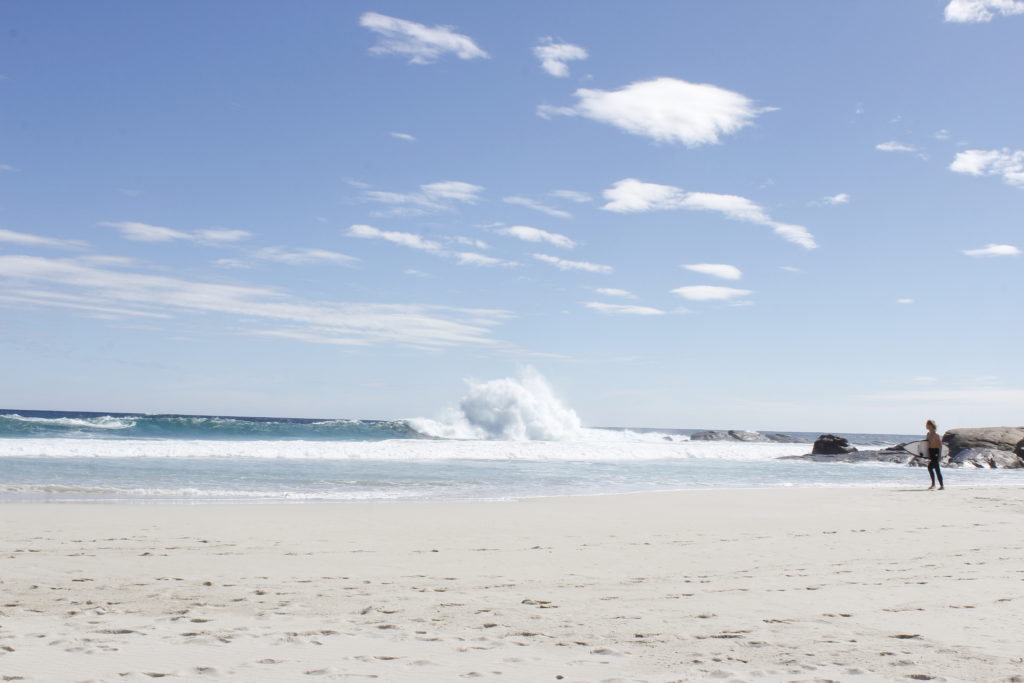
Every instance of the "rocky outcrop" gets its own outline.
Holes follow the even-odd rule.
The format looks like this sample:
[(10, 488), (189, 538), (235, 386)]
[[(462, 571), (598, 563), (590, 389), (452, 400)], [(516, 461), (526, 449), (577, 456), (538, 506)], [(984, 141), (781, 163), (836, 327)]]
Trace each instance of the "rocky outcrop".
[(950, 452), (955, 455), (961, 451), (969, 449), (985, 449), (1014, 452), (1016, 448), (1024, 438), (1024, 427), (991, 427), (989, 428), (961, 428), (948, 430), (943, 436), (943, 441), (949, 448)]
[(1024, 460), (1024, 439), (1017, 443), (1015, 447), (1014, 452), (1021, 460)]
[(799, 443), (804, 443), (808, 440), (782, 433), (764, 433), (742, 430), (701, 430), (690, 435), (690, 440), (701, 441), (729, 441), (754, 442)]
[(950, 457), (948, 465), (955, 467), (966, 467), (1012, 469), (1017, 469), (1024, 466), (1024, 462), (1012, 451), (978, 448), (969, 448), (959, 451)]
[(892, 450), (872, 450), (870, 451), (859, 451), (835, 454), (811, 454), (791, 456), (782, 456), (777, 459), (794, 460), (800, 460), (827, 463), (853, 463), (882, 462), (898, 464), (909, 464), (908, 459), (912, 458), (911, 454), (905, 452)]
[(708, 441), (731, 441), (754, 442), (762, 442), (770, 440), (761, 433), (741, 430), (703, 430), (690, 435), (691, 440)]
[(849, 443), (846, 438), (831, 434), (825, 434), (818, 437), (813, 445), (811, 455), (838, 455), (852, 453), (858, 450)]

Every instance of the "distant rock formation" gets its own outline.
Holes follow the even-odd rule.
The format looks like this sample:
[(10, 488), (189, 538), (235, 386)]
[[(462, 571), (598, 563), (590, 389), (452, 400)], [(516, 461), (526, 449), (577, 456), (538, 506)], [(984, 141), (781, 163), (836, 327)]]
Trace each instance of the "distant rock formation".
[(818, 437), (813, 445), (811, 455), (839, 455), (852, 453), (858, 450), (849, 443), (846, 438), (831, 434), (825, 434)]
[(752, 442), (799, 443), (805, 442), (804, 439), (781, 433), (771, 433), (763, 434), (758, 432), (742, 430), (701, 430), (690, 435), (690, 440), (701, 441), (729, 441)]
[(943, 436), (943, 441), (954, 455), (965, 449), (987, 449), (1014, 452), (1024, 438), (1024, 427), (990, 427), (988, 428), (961, 428), (948, 430)]

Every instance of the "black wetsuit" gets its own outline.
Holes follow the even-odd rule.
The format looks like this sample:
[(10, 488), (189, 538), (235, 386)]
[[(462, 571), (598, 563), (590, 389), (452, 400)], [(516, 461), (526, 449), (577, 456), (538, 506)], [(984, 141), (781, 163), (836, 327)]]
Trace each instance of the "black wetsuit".
[(928, 454), (929, 458), (927, 467), (931, 480), (932, 486), (934, 486), (937, 478), (939, 486), (943, 488), (943, 479), (940, 467), (941, 448), (928, 448)]

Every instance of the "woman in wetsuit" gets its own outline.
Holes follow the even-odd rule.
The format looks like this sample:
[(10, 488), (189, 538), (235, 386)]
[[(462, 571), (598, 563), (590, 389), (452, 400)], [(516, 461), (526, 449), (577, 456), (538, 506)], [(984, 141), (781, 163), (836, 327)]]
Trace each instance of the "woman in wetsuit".
[(935, 489), (936, 477), (938, 481), (938, 490), (944, 490), (943, 478), (941, 473), (940, 464), (942, 443), (941, 438), (937, 432), (937, 426), (933, 420), (928, 420), (926, 423), (927, 432), (926, 437), (928, 452), (928, 463), (927, 467), (931, 480), (931, 485), (929, 489)]

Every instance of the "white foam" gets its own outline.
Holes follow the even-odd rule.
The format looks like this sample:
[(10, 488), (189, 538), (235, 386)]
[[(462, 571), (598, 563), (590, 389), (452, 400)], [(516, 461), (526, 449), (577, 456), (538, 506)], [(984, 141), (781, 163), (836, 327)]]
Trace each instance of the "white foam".
[[(619, 436), (612, 440), (546, 441), (473, 441), (410, 439), (374, 441), (252, 441), (32, 438), (0, 440), (0, 457), (69, 457), (238, 458), (438, 461), (457, 459), (482, 460), (600, 461), (671, 459), (700, 459), (746, 461), (770, 460), (785, 455), (799, 455), (807, 452), (808, 444), (642, 440), (628, 440), (628, 434), (610, 432)], [(598, 430), (583, 430), (584, 438), (589, 432)]]
[(482, 439), (520, 441), (561, 441), (579, 438), (582, 427), (577, 413), (558, 400), (547, 381), (534, 369), (526, 368), (519, 378), (504, 378), (481, 383), (469, 383), (469, 390), (456, 409), (450, 410), (438, 420), (416, 418), (409, 420), (410, 425), (419, 432), (431, 436), (456, 439)]
[(109, 416), (102, 416), (94, 418), (54, 418), (28, 417), (17, 414), (5, 414), (0, 417), (14, 421), (68, 427), (75, 427), (93, 429), (110, 429), (114, 430), (129, 429), (135, 425), (135, 421), (128, 418), (117, 418)]

